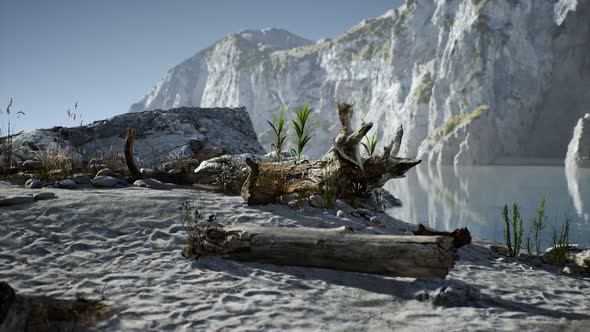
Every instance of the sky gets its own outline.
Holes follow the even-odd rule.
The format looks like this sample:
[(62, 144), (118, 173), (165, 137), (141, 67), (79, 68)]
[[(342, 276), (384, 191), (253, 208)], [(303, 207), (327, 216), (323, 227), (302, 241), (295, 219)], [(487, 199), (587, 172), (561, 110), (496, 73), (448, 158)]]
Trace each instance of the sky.
[[(29, 129), (80, 125), (80, 116), (87, 123), (127, 112), (131, 104), (147, 94), (167, 70), (217, 41), (227, 34), (245, 29), (274, 27), (285, 29), (307, 39), (316, 40), (327, 37), (333, 38), (365, 19), (382, 15), (390, 9), (399, 7), (403, 0), (299, 0), (295, 1), (273, 0), (160, 0), (103, 0), (99, 1), (69, 0), (0, 0), (0, 109), (4, 110), (13, 97), (11, 122), (17, 131)], [(8, 119), (6, 114), (0, 114), (0, 125), (5, 127)], [(78, 114), (76, 121), (67, 117), (67, 109)], [(18, 111), (24, 112), (25, 116), (15, 117)]]

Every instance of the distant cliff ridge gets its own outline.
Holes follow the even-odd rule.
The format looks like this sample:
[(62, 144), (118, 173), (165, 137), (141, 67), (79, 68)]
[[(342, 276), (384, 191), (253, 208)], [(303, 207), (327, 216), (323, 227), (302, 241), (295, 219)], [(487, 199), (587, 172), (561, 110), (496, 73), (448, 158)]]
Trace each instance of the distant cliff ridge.
[(131, 112), (185, 106), (216, 107), (246, 106), (261, 144), (269, 150), (272, 138), (266, 120), (284, 104), (294, 106), (308, 101), (318, 111), (319, 121), (309, 154), (317, 156), (325, 152), (338, 129), (334, 99), (355, 102), (356, 120), (374, 121), (380, 140), (390, 140), (399, 124), (403, 124), (405, 132), (401, 154), (426, 159), (431, 163), (464, 165), (501, 163), (512, 158), (564, 158), (573, 128), (590, 104), (590, 1), (487, 0), (423, 1), (408, 0), (406, 4), (377, 18), (366, 20), (336, 38), (312, 42), (280, 29), (248, 30), (230, 35), (170, 70), (148, 95), (131, 107)]

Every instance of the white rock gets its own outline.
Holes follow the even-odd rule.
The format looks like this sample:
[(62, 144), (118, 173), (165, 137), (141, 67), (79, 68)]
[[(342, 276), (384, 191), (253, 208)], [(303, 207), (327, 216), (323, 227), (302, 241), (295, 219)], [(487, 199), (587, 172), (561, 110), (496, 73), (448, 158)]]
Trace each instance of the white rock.
[(568, 167), (590, 167), (590, 113), (586, 113), (583, 117), (579, 119), (574, 129), (573, 136), (568, 146), (565, 162)]
[(348, 216), (343, 210), (338, 210), (336, 214), (339, 217), (344, 218)]
[(43, 185), (44, 184), (40, 181), (36, 179), (28, 179), (25, 184), (25, 188), (30, 189), (37, 189), (42, 187)]

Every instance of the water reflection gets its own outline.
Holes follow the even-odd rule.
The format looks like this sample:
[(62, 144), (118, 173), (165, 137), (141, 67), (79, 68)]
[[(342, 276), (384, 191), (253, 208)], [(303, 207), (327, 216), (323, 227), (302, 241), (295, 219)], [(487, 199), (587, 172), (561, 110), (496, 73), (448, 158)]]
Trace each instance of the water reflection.
[(451, 167), (432, 167), (422, 164), (408, 174), (406, 178), (389, 181), (384, 187), (403, 201), (404, 207), (387, 210), (389, 214), (406, 221), (414, 223), (422, 223), (441, 230), (450, 230), (460, 227), (468, 227), (473, 235), (484, 238), (503, 242), (504, 223), (501, 218), (501, 209), (505, 203), (519, 202), (524, 218), (525, 238), (530, 229), (530, 223), (543, 196), (547, 197), (546, 211), (548, 226), (543, 230), (544, 247), (548, 246), (553, 226), (560, 227), (567, 215), (572, 217), (570, 240), (590, 247), (590, 169), (581, 169), (564, 171), (564, 167), (550, 166), (546, 167), (534, 166), (488, 166), (455, 168)]

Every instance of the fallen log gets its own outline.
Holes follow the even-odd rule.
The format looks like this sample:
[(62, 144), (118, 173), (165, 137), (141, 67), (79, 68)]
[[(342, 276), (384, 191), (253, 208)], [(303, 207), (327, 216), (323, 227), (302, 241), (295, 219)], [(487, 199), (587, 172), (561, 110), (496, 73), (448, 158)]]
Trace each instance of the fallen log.
[(446, 232), (432, 231), (427, 229), (423, 224), (419, 224), (416, 231), (411, 232), (417, 236), (433, 236), (437, 235), (444, 236), (450, 236), (453, 240), (453, 244), (455, 248), (459, 248), (463, 246), (471, 243), (471, 236), (469, 230), (466, 228), (462, 228), (456, 229), (451, 232)]
[(295, 164), (287, 164), (268, 162), (258, 164), (252, 160), (247, 160), (249, 175), (242, 187), (241, 194), (248, 205), (258, 205), (275, 203), (280, 195), (295, 192), (306, 194), (313, 194), (320, 193), (327, 186), (341, 198), (360, 196), (382, 186), (391, 179), (404, 177), (406, 172), (422, 161), (418, 160), (398, 157), (404, 130), (399, 127), (392, 142), (384, 147), (382, 155), (369, 157), (365, 159), (360, 155), (359, 148), (362, 139), (372, 127), (372, 123), (362, 123), (358, 130), (353, 130), (352, 125), (353, 104), (337, 103), (338, 114), (341, 122), (341, 128), (330, 149), (323, 157), (313, 163)]
[(243, 261), (251, 261), (281, 265), (305, 266), (401, 277), (430, 277), (445, 278), (454, 262), (453, 239), (447, 236), (404, 236), (361, 234), (353, 233), (351, 228), (342, 227), (332, 229), (241, 226), (232, 228), (216, 227), (209, 227), (197, 236), (191, 237), (192, 241), (183, 251), (183, 256), (197, 258), (209, 255), (220, 255), (228, 259)]

